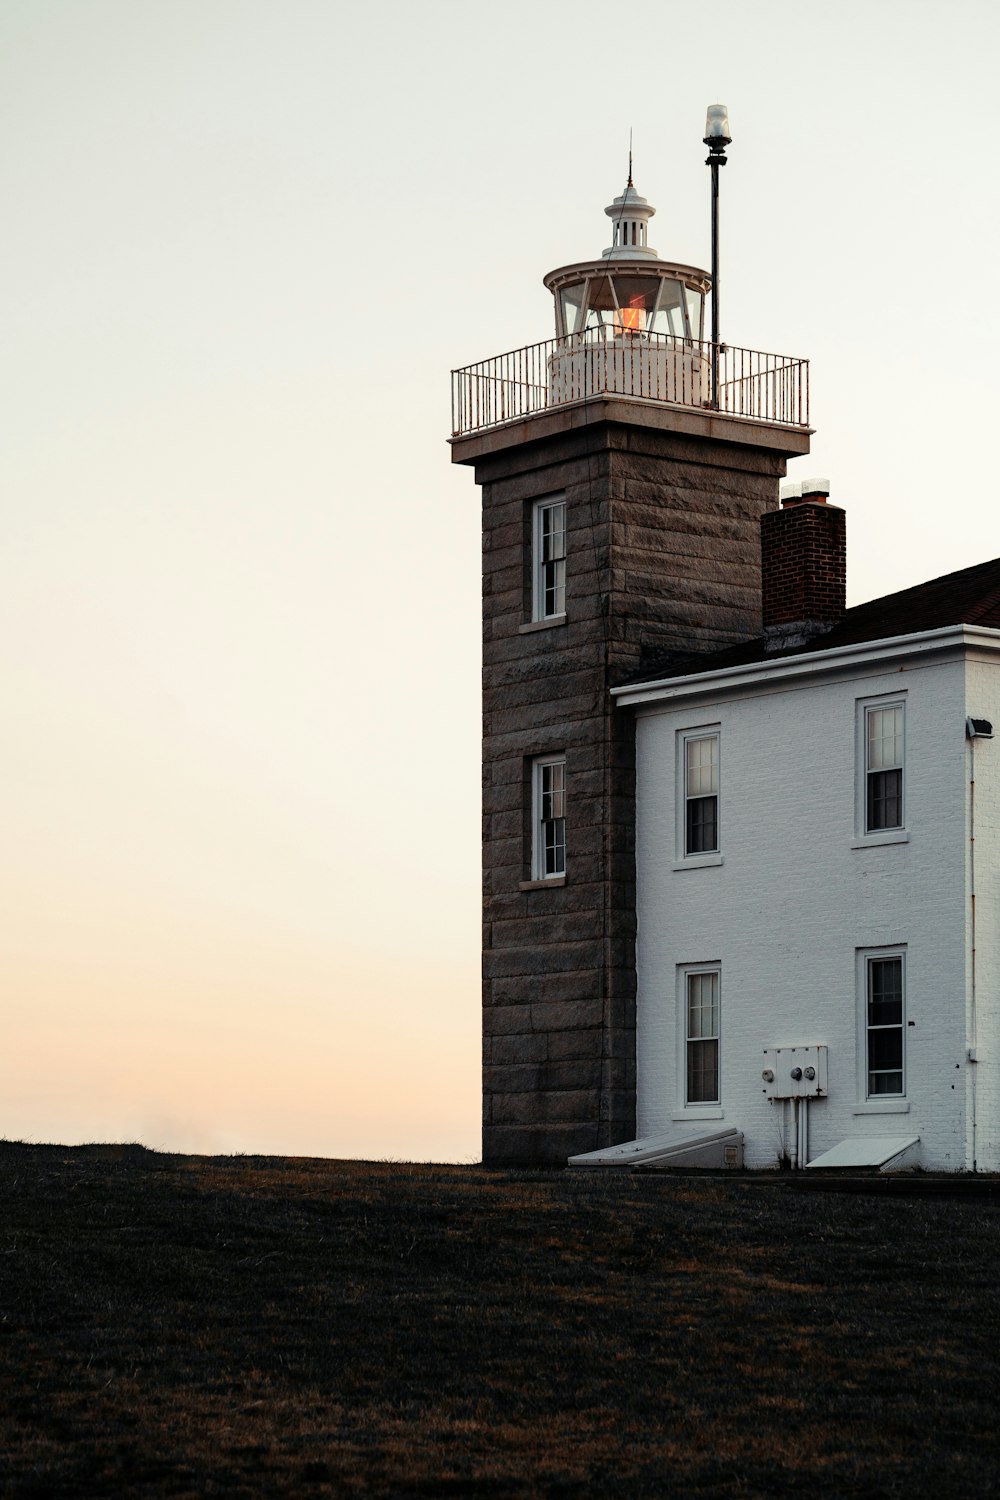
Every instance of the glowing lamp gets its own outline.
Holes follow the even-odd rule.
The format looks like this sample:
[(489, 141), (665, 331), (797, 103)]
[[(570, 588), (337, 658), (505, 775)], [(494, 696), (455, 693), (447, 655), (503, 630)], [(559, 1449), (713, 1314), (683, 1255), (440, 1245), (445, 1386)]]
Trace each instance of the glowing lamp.
[(646, 326), (646, 305), (644, 296), (638, 296), (630, 299), (628, 304), (619, 308), (615, 320), (618, 330), (624, 333), (635, 333), (643, 331)]

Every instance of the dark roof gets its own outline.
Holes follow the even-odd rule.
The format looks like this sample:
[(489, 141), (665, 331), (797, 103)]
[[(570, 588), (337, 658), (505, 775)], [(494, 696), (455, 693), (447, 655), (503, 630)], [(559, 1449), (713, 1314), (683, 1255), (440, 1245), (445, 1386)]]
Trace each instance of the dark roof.
[(763, 637), (713, 652), (681, 657), (676, 651), (650, 657), (639, 672), (627, 678), (631, 684), (724, 669), (928, 631), (950, 626), (969, 625), (1000, 629), (1000, 557), (958, 571), (848, 609), (835, 627), (798, 647), (768, 653)]

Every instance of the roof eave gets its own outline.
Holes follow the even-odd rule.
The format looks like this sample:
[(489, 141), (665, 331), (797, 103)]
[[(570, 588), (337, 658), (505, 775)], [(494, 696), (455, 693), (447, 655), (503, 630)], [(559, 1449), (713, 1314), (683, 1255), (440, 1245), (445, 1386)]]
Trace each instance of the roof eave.
[(618, 706), (639, 706), (704, 695), (711, 690), (726, 693), (784, 680), (804, 678), (871, 664), (880, 660), (893, 661), (916, 656), (928, 656), (965, 646), (977, 646), (987, 651), (1000, 653), (1000, 629), (961, 624), (900, 636), (896, 636), (732, 667), (659, 679), (653, 682), (625, 684), (610, 690)]

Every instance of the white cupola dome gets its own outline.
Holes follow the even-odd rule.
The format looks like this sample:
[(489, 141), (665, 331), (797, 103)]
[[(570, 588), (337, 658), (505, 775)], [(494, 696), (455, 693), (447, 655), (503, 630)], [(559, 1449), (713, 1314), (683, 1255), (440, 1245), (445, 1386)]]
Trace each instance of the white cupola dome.
[(605, 208), (605, 212), (613, 223), (613, 243), (603, 251), (603, 256), (618, 259), (657, 258), (657, 252), (648, 245), (648, 222), (657, 211), (635, 190), (630, 173), (626, 189), (612, 203)]

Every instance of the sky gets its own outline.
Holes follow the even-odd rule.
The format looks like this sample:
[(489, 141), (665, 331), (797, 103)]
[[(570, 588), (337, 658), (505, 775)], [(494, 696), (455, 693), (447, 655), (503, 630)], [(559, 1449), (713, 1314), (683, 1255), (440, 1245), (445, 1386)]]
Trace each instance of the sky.
[(609, 239), (603, 209), (624, 186), (631, 129), (636, 188), (657, 207), (649, 239), (666, 259), (709, 264), (709, 179), (701, 137), (708, 103), (728, 105), (733, 139), (721, 185), (723, 336), (731, 343), (810, 359), (814, 450), (788, 477), (827, 477), (847, 516), (851, 604), (1000, 553), (994, 461), (1000, 319), (993, 271), (1000, 193), (989, 156), (1000, 8), (977, 1), (719, 0), (707, 11), (663, 0), (617, 9), (588, 0), (429, 0), (349, 5), (328, 0), (4, 0), (0, 8), (0, 200), (4, 205), (0, 358), (0, 1014), (0, 1137), (41, 1141), (137, 1141), (162, 1150), (472, 1161), (479, 1157), (479, 507), (472, 473), (449, 462), (449, 369), (552, 336), (545, 271), (599, 254)]

